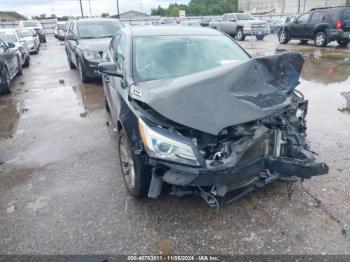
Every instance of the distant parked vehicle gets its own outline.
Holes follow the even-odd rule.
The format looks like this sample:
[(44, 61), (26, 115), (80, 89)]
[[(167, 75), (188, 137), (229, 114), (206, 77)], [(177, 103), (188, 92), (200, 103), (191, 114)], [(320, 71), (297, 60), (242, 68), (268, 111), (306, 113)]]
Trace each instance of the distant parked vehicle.
[(281, 16), (283, 17), (274, 17), (266, 19), (267, 22), (270, 29), (270, 33), (277, 33), (278, 29), (279, 28), (284, 25), (290, 21), (290, 18), (286, 16)]
[(64, 31), (66, 24), (66, 22), (59, 22), (55, 25), (54, 30), (54, 35), (56, 38), (60, 40), (64, 40), (65, 36), (65, 32)]
[(103, 52), (107, 49), (113, 36), (115, 36), (121, 27), (121, 25), (116, 19), (102, 18), (90, 18), (88, 19), (82, 19), (74, 20), (71, 24), (68, 32), (65, 38), (66, 38), (65, 47), (68, 61), (70, 69), (78, 68), (80, 78), (83, 83), (89, 82), (93, 78), (100, 78), (97, 69), (98, 64), (101, 62)]
[(350, 39), (350, 6), (346, 7), (335, 7), (313, 8), (308, 12), (299, 16), (299, 17), (283, 26), (278, 29), (278, 36), (280, 44), (287, 44), (292, 39), (296, 39), (301, 40), (302, 43), (307, 43), (308, 40), (313, 40), (316, 47), (323, 47), (332, 41), (337, 41), (340, 47), (344, 47), (348, 46)]
[(39, 37), (41, 43), (46, 43), (46, 34), (44, 30), (42, 25), (41, 25), (39, 21), (35, 20), (23, 20), (25, 21), (20, 21), (19, 26), (19, 27), (28, 28), (34, 29), (37, 33)]
[[(161, 20), (160, 18), (160, 23), (161, 25), (165, 25), (172, 26), (172, 25), (176, 26), (178, 24), (175, 19), (171, 18), (162, 18)], [(180, 24), (180, 21), (179, 22)]]
[(11, 83), (12, 79), (17, 75), (22, 75), (22, 70), (21, 59), (17, 49), (14, 43), (9, 42), (7, 43), (0, 39), (0, 91), (0, 95), (10, 93)]
[(219, 24), (221, 20), (220, 18), (213, 18), (209, 23), (209, 27), (215, 29), (219, 30), (217, 29), (219, 29)]
[(211, 17), (203, 17), (200, 22), (200, 25), (204, 27), (209, 27), (209, 24), (212, 19)]
[(17, 49), (20, 56), (21, 64), (21, 66), (26, 67), (30, 66), (30, 53), (26, 41), (20, 40), (20, 36), (19, 35), (15, 29), (0, 29), (0, 37), (4, 42), (8, 43), (12, 43), (14, 44), (16, 49)]
[(199, 27), (201, 26), (199, 22), (195, 21), (187, 20), (183, 21), (179, 24), (183, 26), (188, 26)]
[(230, 35), (240, 41), (244, 41), (246, 36), (256, 36), (257, 40), (263, 40), (268, 33), (268, 27), (266, 21), (261, 20), (257, 20), (249, 14), (245, 13), (230, 13), (224, 14), (219, 24), (219, 29), (223, 32)]
[(16, 30), (19, 36), (21, 41), (25, 41), (27, 44), (30, 54), (38, 54), (40, 49), (40, 41), (38, 36), (36, 32), (32, 29), (18, 29)]

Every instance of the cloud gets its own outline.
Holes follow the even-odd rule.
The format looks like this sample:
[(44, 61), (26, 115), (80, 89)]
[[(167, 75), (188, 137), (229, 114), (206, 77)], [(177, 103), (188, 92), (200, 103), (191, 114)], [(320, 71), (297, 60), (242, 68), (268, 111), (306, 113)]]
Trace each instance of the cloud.
[[(12, 0), (5, 3), (0, 3), (0, 10), (16, 11), (17, 12), (27, 16), (45, 14), (49, 15), (54, 14), (61, 16), (65, 15), (70, 16), (75, 16), (80, 15), (80, 5), (79, 0)], [(123, 12), (130, 10), (142, 11), (148, 13), (150, 12), (151, 8), (157, 7), (159, 5), (165, 7), (174, 2), (187, 4), (190, 0), (176, 0), (178, 1), (170, 0), (119, 0), (120, 11)], [(90, 0), (92, 15), (99, 15), (105, 12), (112, 14), (117, 13), (116, 0)], [(82, 0), (84, 14), (90, 15), (89, 0)]]

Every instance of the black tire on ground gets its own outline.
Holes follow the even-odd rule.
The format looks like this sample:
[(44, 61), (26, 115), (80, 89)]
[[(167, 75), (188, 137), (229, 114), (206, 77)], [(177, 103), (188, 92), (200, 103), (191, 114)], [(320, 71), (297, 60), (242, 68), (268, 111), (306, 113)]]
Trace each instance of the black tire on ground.
[(90, 82), (90, 81), (89, 77), (87, 77), (85, 72), (84, 71), (82, 63), (80, 59), (78, 58), (77, 57), (78, 64), (78, 68), (80, 80), (84, 83), (86, 83)]
[(110, 113), (110, 109), (107, 98), (106, 99), (106, 95), (104, 99), (105, 99), (105, 108), (108, 113)]
[(44, 43), (48, 42), (46, 41), (46, 37), (44, 37), (43, 42)]
[(308, 40), (300, 40), (300, 43), (304, 45), (308, 43)]
[(290, 38), (290, 36), (288, 31), (282, 30), (278, 35), (279, 43), (282, 44), (287, 44), (289, 42)]
[(22, 66), (21, 59), (20, 57), (17, 58), (18, 64), (18, 70), (17, 75), (22, 75), (23, 74), (23, 70)]
[(143, 198), (147, 195), (150, 182), (151, 174), (151, 168), (142, 161), (141, 156), (133, 154), (128, 143), (128, 140), (124, 130), (122, 128), (119, 134), (118, 145), (118, 149), (120, 165), (125, 185), (128, 191), (133, 197), (138, 198)]
[(256, 39), (259, 41), (264, 39), (265, 36), (263, 35), (256, 35)]
[(70, 55), (69, 57), (68, 53), (65, 54), (67, 54), (67, 58), (70, 70), (71, 69), (76, 69), (76, 67), (71, 60)]
[(322, 31), (320, 31), (316, 33), (314, 37), (314, 45), (317, 47), (325, 47), (327, 44), (327, 35)]
[(239, 41), (243, 41), (245, 40), (245, 36), (243, 32), (243, 29), (242, 28), (238, 28), (236, 36), (236, 39)]
[(23, 67), (29, 67), (30, 65), (30, 55), (28, 55), (28, 57), (26, 59), (24, 65), (23, 63)]
[(337, 40), (338, 45), (341, 47), (345, 48), (349, 45), (350, 41), (350, 40), (343, 39), (341, 40)]
[(34, 51), (34, 54), (39, 54), (40, 49), (38, 45), (38, 49), (37, 47), (36, 51)]
[(11, 87), (11, 81), (7, 68), (4, 68), (3, 73), (1, 76), (0, 91), (0, 95), (7, 94), (8, 94), (12, 91), (10, 91)]

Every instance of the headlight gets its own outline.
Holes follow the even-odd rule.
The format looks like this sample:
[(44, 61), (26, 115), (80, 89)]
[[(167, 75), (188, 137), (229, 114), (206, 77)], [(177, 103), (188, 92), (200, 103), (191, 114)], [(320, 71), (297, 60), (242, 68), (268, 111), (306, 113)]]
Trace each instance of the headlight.
[(86, 59), (94, 60), (95, 59), (101, 59), (101, 57), (99, 53), (100, 52), (87, 51), (83, 51), (83, 54)]
[(146, 150), (150, 157), (152, 157), (171, 161), (185, 164), (198, 166), (199, 164), (196, 156), (192, 149), (191, 145), (185, 143), (166, 136), (157, 132), (145, 124), (145, 122), (141, 119), (139, 119), (139, 126), (141, 138)]

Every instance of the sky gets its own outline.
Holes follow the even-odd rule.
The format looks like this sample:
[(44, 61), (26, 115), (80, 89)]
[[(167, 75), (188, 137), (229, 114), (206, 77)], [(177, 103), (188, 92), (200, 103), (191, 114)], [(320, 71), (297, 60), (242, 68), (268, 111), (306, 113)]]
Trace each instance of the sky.
[[(55, 14), (58, 16), (76, 16), (80, 15), (80, 4), (79, 0), (0, 0), (0, 11), (15, 11), (21, 14), (29, 17), (35, 15), (45, 14), (48, 15)], [(150, 13), (151, 8), (157, 7), (159, 5), (166, 8), (169, 4), (174, 2), (187, 4), (190, 0), (119, 0), (120, 13), (130, 10), (142, 11), (146, 13)], [(117, 14), (116, 0), (90, 0), (92, 15), (96, 16), (102, 13)], [(84, 15), (90, 15), (89, 0), (82, 0)]]

